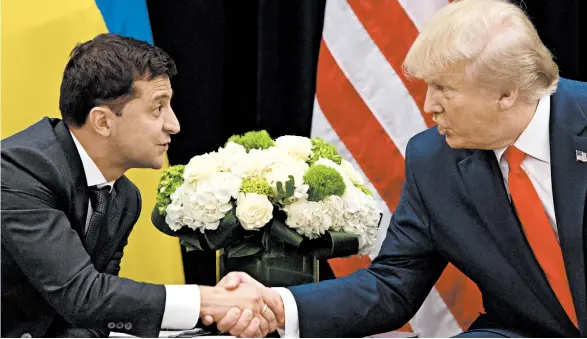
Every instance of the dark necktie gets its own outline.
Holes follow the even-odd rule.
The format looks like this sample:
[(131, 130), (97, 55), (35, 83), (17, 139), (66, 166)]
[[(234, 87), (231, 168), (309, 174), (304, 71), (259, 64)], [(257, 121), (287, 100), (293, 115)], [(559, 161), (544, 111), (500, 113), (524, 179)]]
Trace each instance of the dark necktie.
[(90, 201), (92, 205), (93, 212), (90, 218), (85, 238), (88, 253), (92, 254), (99, 238), (101, 229), (107, 224), (107, 211), (110, 200), (110, 186), (106, 186), (102, 188), (97, 188), (94, 186), (90, 188)]

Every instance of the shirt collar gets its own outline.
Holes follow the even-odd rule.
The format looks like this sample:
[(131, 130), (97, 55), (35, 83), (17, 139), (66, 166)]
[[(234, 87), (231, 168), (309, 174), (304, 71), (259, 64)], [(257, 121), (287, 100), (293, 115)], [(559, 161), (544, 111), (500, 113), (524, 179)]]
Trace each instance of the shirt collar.
[[(550, 96), (548, 95), (541, 98), (538, 104), (535, 114), (526, 128), (515, 142), (513, 145), (521, 151), (535, 158), (547, 163), (550, 163), (550, 150), (549, 131), (550, 109)], [(493, 150), (499, 163), (507, 147), (504, 148)]]
[(116, 180), (107, 182), (104, 176), (97, 166), (74, 135), (74, 134), (70, 132), (81, 159), (88, 187), (95, 186), (99, 188), (109, 185), (111, 191)]

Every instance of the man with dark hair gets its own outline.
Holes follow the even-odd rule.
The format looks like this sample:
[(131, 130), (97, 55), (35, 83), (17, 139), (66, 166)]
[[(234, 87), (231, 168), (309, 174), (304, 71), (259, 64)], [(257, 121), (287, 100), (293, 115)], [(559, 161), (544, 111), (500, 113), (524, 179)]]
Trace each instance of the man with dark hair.
[(113, 34), (103, 34), (74, 48), (64, 72), (60, 96), (60, 109), (64, 120), (45, 118), (24, 130), (2, 141), (1, 216), (2, 337), (59, 336), (107, 336), (109, 329), (138, 336), (158, 337), (160, 328), (187, 329), (194, 328), (201, 314), (212, 314), (218, 320), (234, 305), (252, 320), (245, 334), (260, 336), (276, 329), (275, 315), (263, 303), (264, 290), (250, 284), (231, 292), (220, 286), (211, 287), (191, 285), (181, 286), (146, 284), (118, 277), (119, 265), (128, 236), (140, 214), (141, 202), (139, 191), (123, 174), (130, 168), (161, 168), (171, 135), (178, 133), (181, 127), (170, 105), (172, 94), (170, 78), (177, 73), (175, 63), (164, 51), (147, 43)]

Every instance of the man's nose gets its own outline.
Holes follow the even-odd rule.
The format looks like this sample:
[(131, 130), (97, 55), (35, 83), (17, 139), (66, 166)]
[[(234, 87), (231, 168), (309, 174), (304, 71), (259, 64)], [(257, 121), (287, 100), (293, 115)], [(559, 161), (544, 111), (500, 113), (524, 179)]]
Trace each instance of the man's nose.
[(167, 115), (163, 126), (165, 131), (170, 134), (177, 134), (180, 130), (180, 125), (178, 120), (173, 110), (171, 108), (168, 115)]
[(436, 113), (440, 113), (442, 112), (442, 108), (440, 104), (434, 99), (435, 96), (434, 89), (431, 88), (431, 86), (428, 86), (424, 105), (424, 112), (433, 114)]

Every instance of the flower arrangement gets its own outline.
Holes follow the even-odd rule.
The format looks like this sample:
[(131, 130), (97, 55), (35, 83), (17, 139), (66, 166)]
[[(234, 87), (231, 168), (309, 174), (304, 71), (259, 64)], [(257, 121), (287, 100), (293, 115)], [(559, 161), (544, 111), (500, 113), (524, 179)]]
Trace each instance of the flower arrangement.
[(283, 136), (273, 140), (266, 131), (255, 131), (233, 136), (217, 151), (195, 156), (187, 164), (169, 167), (162, 175), (158, 188), (157, 205), (154, 210), (153, 222), (162, 232), (180, 237), (182, 244), (193, 249), (205, 250), (231, 247), (234, 256), (255, 254), (262, 249), (261, 243), (250, 240), (270, 225), (275, 228), (269, 235), (282, 235), (284, 242), (292, 243), (316, 239), (335, 232), (350, 234), (357, 244), (352, 254), (369, 254), (375, 244), (380, 215), (371, 192), (363, 185), (363, 178), (351, 163), (342, 158), (335, 147), (321, 139), (296, 136)]

